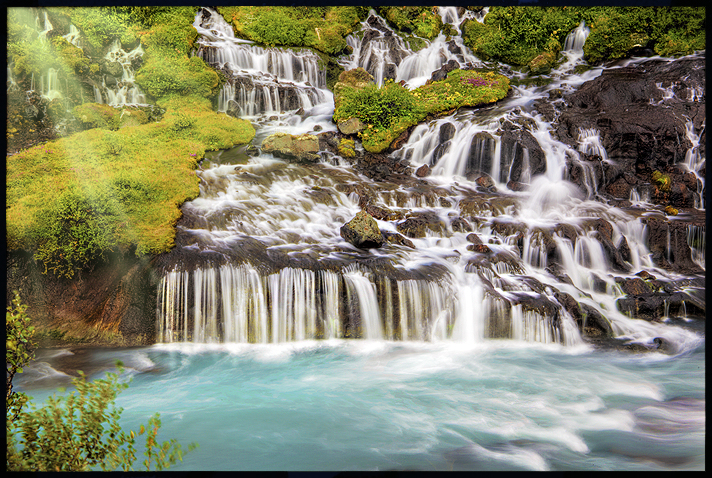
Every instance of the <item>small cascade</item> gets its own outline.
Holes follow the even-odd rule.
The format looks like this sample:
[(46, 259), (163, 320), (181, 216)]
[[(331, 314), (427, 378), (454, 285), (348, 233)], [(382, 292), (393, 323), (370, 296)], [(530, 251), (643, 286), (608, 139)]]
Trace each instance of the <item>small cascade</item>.
[(346, 59), (341, 62), (346, 70), (362, 67), (372, 75), (376, 84), (381, 86), (386, 79), (395, 79), (399, 74), (399, 66), (404, 59), (410, 57), (413, 53), (409, 46), (388, 26), (386, 21), (372, 9), (367, 19), (361, 23), (361, 31), (346, 37), (347, 44), (352, 47), (353, 53)]
[(235, 102), (235, 115), (252, 117), (262, 114), (271, 114), (300, 109), (308, 110), (331, 99), (331, 94), (326, 88), (326, 70), (319, 67), (319, 56), (307, 49), (266, 48), (255, 45), (251, 42), (235, 38), (232, 28), (215, 10), (205, 7), (199, 10), (193, 25), (199, 34), (197, 55), (212, 66), (228, 74), (228, 82), (220, 93), (218, 107), (218, 111), (227, 112), (231, 107), (231, 102)]
[(562, 343), (562, 338), (560, 335), (560, 330), (549, 317), (542, 316), (534, 311), (524, 310), (521, 305), (513, 305), (511, 315), (511, 335), (513, 339), (522, 341), (543, 343), (547, 344)]
[(43, 21), (40, 27), (40, 20), (38, 15), (36, 18), (36, 24), (39, 31), (39, 38), (43, 41), (47, 42), (47, 34), (54, 29), (48, 18), (48, 15), (46, 11), (43, 11)]
[(40, 86), (41, 96), (51, 100), (58, 98), (64, 98), (60, 90), (60, 83), (57, 70), (53, 68), (49, 68), (45, 77), (44, 74), (40, 79)]
[(687, 151), (685, 159), (683, 163), (687, 170), (693, 172), (697, 178), (698, 187), (695, 193), (695, 208), (700, 209), (705, 209), (705, 201), (704, 188), (705, 180), (704, 176), (699, 173), (705, 164), (706, 158), (700, 154), (700, 137), (696, 134), (693, 122), (688, 117), (686, 124), (686, 131), (688, 140), (693, 144)]
[(7, 87), (7, 93), (20, 91), (20, 89), (19, 85), (15, 82), (14, 77), (12, 71), (12, 64), (8, 64), (7, 67), (7, 81), (6, 79)]
[[(119, 40), (117, 39), (112, 44), (105, 57), (108, 62), (116, 62), (121, 65), (122, 71), (122, 75), (120, 79), (115, 79), (116, 83), (113, 85), (107, 85), (106, 75), (102, 82), (102, 87), (103, 93), (102, 98), (106, 98), (106, 101), (100, 101), (114, 107), (129, 105), (143, 105), (147, 104), (146, 97), (135, 82), (133, 64), (139, 58), (143, 56), (144, 50), (140, 44), (134, 49), (128, 52), (123, 49)], [(99, 96), (97, 91), (95, 89), (95, 96)]]
[(80, 38), (81, 36), (79, 30), (72, 24), (70, 24), (70, 32), (63, 36), (68, 42), (77, 47), (81, 48), (80, 43)]
[(469, 11), (460, 19), (457, 7), (437, 7), (443, 23), (450, 23), (458, 34), (450, 38), (441, 33), (424, 48), (410, 55), (401, 61), (397, 69), (396, 81), (405, 81), (408, 87), (412, 89), (423, 85), (430, 77), (432, 73), (447, 63), (454, 61), (461, 67), (469, 64), (476, 67), (482, 64), (477, 57), (472, 54), (462, 41), (459, 26), (464, 19), (473, 17), (473, 13)]
[(706, 242), (705, 237), (706, 227), (704, 226), (689, 225), (687, 229), (687, 241), (691, 250), (691, 257), (694, 262), (704, 269), (705, 267), (705, 258)]
[(607, 153), (601, 142), (600, 133), (597, 129), (579, 128), (579, 132), (578, 141), (579, 141), (578, 150), (582, 153), (588, 155), (599, 156), (603, 161), (607, 160)]
[(586, 26), (584, 21), (582, 21), (579, 26), (572, 31), (566, 38), (564, 44), (563, 51), (573, 54), (583, 54), (583, 48), (586, 40), (591, 30)]

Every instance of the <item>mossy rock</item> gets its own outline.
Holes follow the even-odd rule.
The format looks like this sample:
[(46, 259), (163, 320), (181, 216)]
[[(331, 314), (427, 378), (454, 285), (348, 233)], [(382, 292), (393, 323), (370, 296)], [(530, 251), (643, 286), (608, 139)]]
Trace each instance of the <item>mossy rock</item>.
[(314, 162), (319, 159), (319, 141), (317, 136), (309, 134), (305, 134), (297, 136), (286, 133), (279, 132), (269, 136), (263, 140), (261, 147), (262, 152), (271, 154), (284, 159), (300, 161)]
[(365, 249), (376, 248), (382, 246), (384, 242), (383, 236), (379, 228), (377, 223), (373, 217), (364, 211), (359, 211), (353, 219), (341, 227), (340, 232), (341, 237), (358, 248)]

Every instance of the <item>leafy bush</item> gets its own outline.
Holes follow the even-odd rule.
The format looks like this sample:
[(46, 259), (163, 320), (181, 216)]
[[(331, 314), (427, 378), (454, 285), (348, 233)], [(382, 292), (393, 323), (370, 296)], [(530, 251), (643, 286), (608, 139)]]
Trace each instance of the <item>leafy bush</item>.
[(396, 7), (378, 7), (379, 13), (392, 25), (399, 30), (412, 33), (422, 38), (431, 39), (435, 38), (440, 32), (443, 25), (442, 20), (437, 11), (437, 7), (421, 6), (398, 6)]
[[(71, 275), (83, 267), (89, 267), (109, 250), (124, 252), (134, 248), (137, 254), (155, 254), (167, 251), (174, 245), (175, 224), (180, 217), (180, 205), (198, 195), (199, 189), (194, 169), (206, 150), (223, 149), (250, 142), (256, 132), (249, 122), (214, 112), (210, 100), (200, 97), (175, 97), (160, 99), (158, 110), (166, 109), (162, 121), (112, 131), (96, 128), (25, 150), (6, 159), (6, 233), (8, 250), (23, 249), (37, 254), (37, 258), (45, 263), (45, 270), (63, 276)], [(74, 228), (74, 237), (61, 232), (70, 225)], [(73, 240), (82, 246), (79, 251), (72, 251)], [(176, 134), (175, 125), (188, 126)]]
[(105, 258), (105, 253), (110, 250), (114, 241), (111, 226), (117, 213), (112, 200), (104, 194), (81, 192), (76, 189), (69, 189), (61, 194), (56, 203), (41, 211), (39, 223), (45, 228), (37, 233), (38, 248), (34, 258), (43, 262), (46, 271), (51, 271), (58, 276), (71, 278), (77, 270), (84, 269)]
[(483, 24), (473, 20), (466, 21), (462, 29), (464, 42), (480, 59), (500, 61), (515, 66), (524, 66), (543, 52), (557, 53), (568, 34), (583, 21), (590, 27), (590, 33), (584, 46), (585, 59), (591, 64), (626, 57), (634, 47), (647, 47), (664, 56), (686, 54), (705, 48), (705, 10), (701, 7), (533, 7), (504, 6), (490, 8)]
[[(132, 470), (136, 457), (136, 437), (145, 434), (146, 438), (143, 466), (149, 472), (152, 467), (159, 471), (183, 459), (182, 446), (175, 439), (158, 444), (157, 436), (161, 423), (159, 413), (148, 420), (148, 428), (142, 425), (137, 435), (134, 431), (125, 432), (118, 423), (123, 409), (115, 407), (115, 400), (119, 392), (128, 387), (128, 383), (120, 381), (120, 375), (123, 370), (122, 363), (117, 363), (119, 373), (107, 373), (106, 378), (88, 382), (85, 375), (79, 370), (79, 377), (72, 380), (75, 390), (65, 397), (54, 395), (40, 408), (34, 405), (26, 394), (13, 391), (12, 381), (17, 373), (22, 373), (23, 367), (33, 360), (36, 345), (32, 342), (35, 330), (17, 291), (6, 313), (6, 357), (7, 371), (6, 394), (6, 471), (47, 471)], [(190, 444), (189, 451), (198, 445)]]
[(374, 84), (370, 84), (361, 89), (353, 88), (346, 88), (343, 93), (343, 105), (334, 116), (335, 120), (346, 119), (352, 117), (356, 117), (366, 124), (379, 128), (388, 128), (396, 121), (403, 117), (412, 117), (417, 111), (415, 99), (408, 89), (392, 81), (387, 81), (381, 89)]
[(321, 7), (281, 7), (273, 6), (263, 7), (246, 6), (242, 7), (219, 7), (218, 11), (234, 28), (236, 35), (268, 46), (309, 47), (330, 55), (340, 54), (346, 47), (345, 37), (354, 31), (361, 20), (367, 16), (369, 10), (363, 7), (343, 6)]
[(30, 323), (30, 318), (26, 313), (27, 306), (22, 303), (19, 293), (15, 290), (11, 305), (7, 306), (6, 319), (6, 374), (7, 378), (6, 385), (6, 406), (8, 419), (14, 419), (26, 401), (26, 395), (14, 392), (12, 382), (15, 375), (23, 372), (23, 367), (34, 359), (34, 352), (36, 345), (33, 341), (35, 330)]
[(430, 83), (411, 91), (388, 79), (380, 89), (372, 83), (364, 83), (371, 77), (362, 68), (343, 72), (334, 88), (336, 106), (333, 118), (337, 122), (356, 117), (367, 126), (360, 134), (364, 148), (370, 152), (382, 152), (407, 128), (423, 120), (429, 115), (438, 114), (461, 107), (473, 107), (494, 102), (505, 97), (509, 90), (509, 82), (506, 77), (489, 72), (455, 70), (449, 73), (446, 79)]
[(304, 46), (304, 38), (306, 31), (304, 24), (279, 10), (269, 9), (263, 12), (258, 22), (252, 22), (247, 26), (245, 31), (249, 36), (266, 45), (271, 46), (279, 45), (300, 46)]

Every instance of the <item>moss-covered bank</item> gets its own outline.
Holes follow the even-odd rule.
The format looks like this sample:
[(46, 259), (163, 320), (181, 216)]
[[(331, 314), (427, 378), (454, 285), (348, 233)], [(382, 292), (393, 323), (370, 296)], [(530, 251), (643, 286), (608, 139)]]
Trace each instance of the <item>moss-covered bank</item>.
[(381, 88), (368, 81), (370, 76), (366, 71), (360, 68), (343, 73), (335, 88), (335, 105), (334, 120), (338, 123), (357, 117), (364, 126), (358, 133), (364, 147), (368, 152), (376, 153), (385, 151), (395, 139), (410, 127), (430, 117), (465, 107), (477, 107), (495, 102), (505, 97), (509, 90), (509, 81), (506, 77), (490, 72), (459, 69), (449, 72), (444, 80), (431, 82), (412, 91), (388, 79)]

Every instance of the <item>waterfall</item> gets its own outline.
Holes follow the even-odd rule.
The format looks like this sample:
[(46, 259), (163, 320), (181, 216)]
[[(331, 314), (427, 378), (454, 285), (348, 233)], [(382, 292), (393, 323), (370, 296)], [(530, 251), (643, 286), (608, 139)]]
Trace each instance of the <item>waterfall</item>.
[(704, 188), (705, 180), (704, 176), (700, 175), (700, 171), (705, 163), (705, 158), (699, 153), (700, 141), (699, 135), (696, 134), (693, 122), (687, 117), (686, 126), (686, 131), (687, 139), (691, 142), (692, 146), (688, 149), (683, 163), (687, 170), (695, 174), (697, 181), (697, 189), (695, 192), (695, 208), (700, 209), (705, 209), (705, 201)]
[(582, 21), (579, 26), (572, 31), (565, 39), (563, 50), (576, 54), (583, 54), (583, 47), (590, 32), (590, 29), (586, 26), (584, 21)]
[[(406, 142), (388, 158), (415, 170), (428, 165), (429, 176), (397, 183), (368, 179), (351, 162), (330, 151), (316, 164), (289, 163), (264, 152), (236, 165), (218, 160), (200, 163), (200, 197), (183, 204), (175, 250), (163, 256), (157, 309), (161, 342), (279, 343), (318, 339), (366, 339), (370, 341), (449, 342), (477, 344), (497, 339), (571, 346), (583, 343), (584, 328), (594, 328), (592, 316), (600, 316), (598, 326), (619, 338), (648, 344), (656, 337), (678, 337), (668, 325), (631, 319), (616, 305), (623, 294), (619, 281), (635, 279), (638, 271), (652, 271), (659, 277), (670, 276), (654, 264), (645, 220), (651, 191), (640, 184), (629, 193), (637, 208), (626, 210), (607, 204), (599, 186), (604, 169), (612, 165), (597, 127), (579, 127), (569, 145), (563, 141), (552, 117), (540, 114), (531, 104), (556, 89), (572, 89), (601, 73), (600, 67), (579, 75), (567, 67), (552, 71), (552, 82), (543, 86), (520, 86), (504, 101), (478, 110), (465, 109), (415, 125)], [(193, 23), (199, 34), (197, 54), (230, 78), (218, 98), (218, 110), (239, 116), (259, 118), (261, 136), (275, 131), (302, 134), (306, 124), (333, 131), (331, 98), (315, 55), (302, 49), (265, 48), (234, 37), (233, 30), (215, 10), (202, 7)], [(415, 53), (372, 11), (359, 30), (345, 39), (354, 51), (338, 60), (345, 68), (366, 67), (376, 79), (397, 78), (414, 87), (447, 62), (478, 63), (457, 37), (438, 36)], [(372, 212), (380, 230), (389, 237), (402, 238), (378, 249), (358, 250), (340, 236), (339, 229), (364, 208)], [(704, 267), (704, 228), (689, 228), (687, 238), (695, 262)], [(693, 145), (684, 164), (699, 173), (704, 162), (697, 134), (690, 124), (687, 137)], [(580, 56), (587, 32), (583, 23), (567, 38), (565, 57)], [(456, 27), (473, 12), (460, 16), (455, 8), (440, 7), (440, 18)], [(587, 313), (570, 308), (568, 295)], [(303, 107), (305, 115), (287, 113)], [(668, 245), (663, 253), (671, 259), (672, 249)]]
[(70, 32), (67, 34), (62, 36), (68, 41), (68, 42), (77, 47), (81, 47), (79, 42), (81, 36), (79, 30), (72, 24), (70, 24)]
[(227, 113), (231, 101), (235, 101), (238, 115), (252, 117), (262, 114), (271, 114), (294, 110), (301, 108), (308, 109), (331, 100), (332, 96), (326, 88), (326, 70), (319, 67), (320, 61), (318, 55), (307, 49), (265, 48), (235, 37), (231, 26), (213, 9), (204, 7), (198, 11), (193, 25), (199, 34), (197, 55), (213, 67), (228, 72), (228, 81), (220, 92), (218, 110)]
[(36, 24), (39, 31), (39, 37), (42, 41), (47, 42), (47, 34), (54, 29), (52, 24), (49, 21), (47, 11), (42, 11), (44, 19), (40, 28), (40, 24), (39, 17), (36, 17)]
[(59, 89), (60, 85), (58, 77), (58, 71), (53, 68), (49, 68), (46, 77), (43, 75), (40, 79), (40, 87), (41, 95), (51, 100), (58, 98), (62, 98), (63, 96)]
[(19, 86), (14, 80), (14, 79), (12, 71), (12, 67), (13, 65), (9, 63), (7, 66), (7, 91), (8, 93), (12, 92), (16, 92), (19, 91)]
[(689, 225), (687, 232), (687, 241), (691, 249), (691, 257), (693, 261), (703, 268), (705, 268), (705, 255), (706, 245), (705, 236), (706, 226), (701, 226)]
[[(132, 63), (144, 54), (144, 50), (140, 44), (128, 53), (122, 48), (120, 40), (116, 39), (105, 56), (105, 59), (110, 62), (116, 62), (121, 65), (122, 71), (121, 79), (113, 87), (109, 87), (106, 83), (106, 75), (102, 82), (102, 88), (107, 99), (106, 104), (116, 107), (127, 105), (143, 105), (147, 104), (146, 97), (135, 82), (134, 74)], [(95, 96), (99, 96), (95, 90)]]

